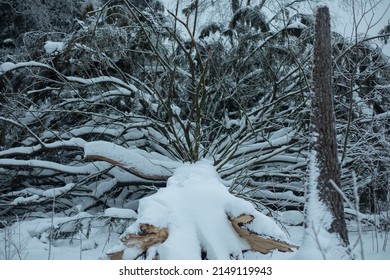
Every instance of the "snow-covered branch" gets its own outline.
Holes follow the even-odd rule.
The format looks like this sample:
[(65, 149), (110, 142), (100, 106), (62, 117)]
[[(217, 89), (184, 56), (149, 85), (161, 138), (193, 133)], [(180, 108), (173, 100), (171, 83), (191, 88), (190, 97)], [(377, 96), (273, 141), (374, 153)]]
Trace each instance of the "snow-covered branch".
[(45, 68), (50, 70), (54, 70), (53, 68), (48, 65), (47, 64), (34, 61), (30, 61), (28, 62), (20, 62), (15, 64), (11, 62), (5, 62), (1, 64), (0, 65), (0, 76), (1, 76), (8, 72), (22, 68), (35, 67)]
[(0, 167), (9, 168), (18, 168), (35, 169), (33, 168), (51, 170), (66, 174), (81, 175), (89, 175), (94, 172), (98, 172), (102, 168), (106, 168), (109, 166), (100, 165), (100, 168), (95, 164), (90, 163), (85, 165), (77, 166), (70, 166), (57, 163), (51, 161), (37, 160), (32, 159), (30, 160), (8, 159), (2, 158), (0, 161)]
[(170, 160), (170, 159), (156, 153), (148, 153), (139, 149), (127, 149), (109, 142), (100, 141), (90, 142), (85, 145), (85, 160), (101, 160), (112, 164), (138, 177), (149, 180), (164, 181), (171, 176), (174, 169), (181, 165), (180, 163)]
[(80, 138), (70, 138), (72, 139), (62, 141), (58, 141), (51, 143), (45, 143), (44, 147), (40, 144), (34, 146), (28, 147), (20, 147), (10, 148), (6, 150), (0, 151), (0, 157), (4, 157), (2, 158), (9, 157), (7, 158), (12, 157), (32, 155), (33, 154), (39, 152), (43, 149), (83, 149), (85, 144), (86, 144), (86, 141)]

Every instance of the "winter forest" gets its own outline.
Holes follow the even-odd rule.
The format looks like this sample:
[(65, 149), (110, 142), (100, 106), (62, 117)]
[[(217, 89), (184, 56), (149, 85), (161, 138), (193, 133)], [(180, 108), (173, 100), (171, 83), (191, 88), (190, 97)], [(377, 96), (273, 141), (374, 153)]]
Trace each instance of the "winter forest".
[[(0, 0), (0, 260), (59, 259), (384, 259), (390, 259), (390, 55), (384, 51), (390, 39), (390, 4), (385, 0), (328, 0), (330, 16), (322, 20), (323, 2), (316, 0), (59, 0)], [(343, 19), (334, 17), (334, 7), (344, 11), (352, 23), (350, 30), (341, 31), (334, 26)]]

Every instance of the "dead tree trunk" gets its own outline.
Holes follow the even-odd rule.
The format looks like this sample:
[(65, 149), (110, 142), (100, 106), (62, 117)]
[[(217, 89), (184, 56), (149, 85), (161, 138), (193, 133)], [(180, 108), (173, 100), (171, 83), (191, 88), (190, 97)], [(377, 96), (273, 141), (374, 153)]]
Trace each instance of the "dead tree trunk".
[(331, 181), (340, 187), (340, 168), (338, 158), (336, 138), (334, 110), (333, 106), (332, 79), (331, 43), (330, 20), (329, 9), (326, 6), (318, 8), (316, 17), (315, 30), (314, 53), (313, 76), (313, 89), (311, 119), (311, 129), (312, 139), (310, 145), (311, 150), (315, 152), (316, 162), (318, 169), (318, 174), (316, 179), (318, 196), (320, 201), (327, 207), (333, 218), (330, 228), (326, 229), (331, 233), (337, 233), (346, 247), (349, 243), (344, 214), (343, 200), (341, 195), (332, 184)]

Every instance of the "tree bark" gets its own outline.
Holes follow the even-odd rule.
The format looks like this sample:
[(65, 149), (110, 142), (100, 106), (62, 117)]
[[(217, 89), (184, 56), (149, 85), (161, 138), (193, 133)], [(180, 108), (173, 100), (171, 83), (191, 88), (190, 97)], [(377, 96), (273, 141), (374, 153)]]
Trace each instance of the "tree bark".
[(328, 7), (318, 7), (316, 18), (315, 29), (314, 53), (313, 76), (313, 89), (311, 119), (311, 129), (312, 139), (309, 147), (316, 152), (316, 161), (318, 166), (319, 172), (317, 180), (317, 188), (320, 201), (325, 204), (334, 218), (328, 231), (337, 233), (345, 245), (349, 245), (344, 213), (343, 200), (341, 195), (331, 183), (332, 180), (339, 188), (341, 183), (340, 176), (340, 169), (338, 157), (335, 126), (334, 107), (333, 103), (332, 82), (331, 36), (330, 27), (330, 17)]
[(234, 14), (240, 7), (240, 5), (239, 0), (233, 0), (231, 1), (232, 13)]

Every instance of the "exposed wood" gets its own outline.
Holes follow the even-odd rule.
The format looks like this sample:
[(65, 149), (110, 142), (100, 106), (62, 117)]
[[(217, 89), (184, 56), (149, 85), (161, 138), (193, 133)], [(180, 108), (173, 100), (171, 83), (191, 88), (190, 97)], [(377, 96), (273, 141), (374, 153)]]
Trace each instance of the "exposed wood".
[(168, 229), (164, 227), (165, 228), (159, 228), (153, 225), (147, 224), (140, 224), (140, 234), (131, 234), (124, 237), (120, 240), (128, 247), (138, 246), (142, 251), (146, 251), (148, 249), (152, 246), (158, 243), (163, 243), (168, 237)]
[(284, 242), (276, 240), (269, 238), (262, 237), (250, 231), (243, 226), (246, 224), (251, 223), (255, 218), (251, 215), (240, 215), (239, 217), (233, 218), (231, 220), (232, 225), (234, 229), (238, 234), (238, 235), (246, 240), (250, 246), (252, 251), (259, 252), (264, 254), (268, 254), (274, 250), (277, 250), (283, 252), (292, 252), (292, 249), (297, 247), (296, 246), (288, 244)]
[[(265, 254), (272, 252), (274, 249), (282, 252), (292, 252), (292, 249), (298, 247), (286, 243), (282, 241), (275, 240), (270, 238), (262, 237), (251, 231), (245, 228), (245, 224), (249, 224), (254, 220), (254, 216), (244, 214), (234, 218), (229, 218), (234, 229), (238, 235), (246, 240), (250, 246), (252, 251), (259, 252)], [(121, 240), (126, 247), (138, 247), (141, 252), (145, 252), (151, 247), (156, 244), (165, 242), (169, 235), (167, 227), (161, 228), (148, 224), (140, 224), (140, 232), (137, 234), (131, 234), (124, 236)], [(123, 259), (123, 251), (119, 251), (111, 254), (109, 256), (111, 260), (119, 260)]]
[[(153, 225), (147, 224), (140, 224), (140, 232), (137, 234), (130, 234), (125, 236), (121, 238), (121, 242), (128, 247), (138, 247), (141, 252), (145, 252), (151, 247), (156, 244), (165, 242), (168, 237), (168, 229), (164, 227), (165, 228), (160, 228)], [(119, 251), (111, 254), (109, 254), (110, 260), (119, 260), (123, 259), (123, 251)]]
[(109, 255), (111, 261), (112, 260), (123, 260), (123, 251), (119, 251)]

